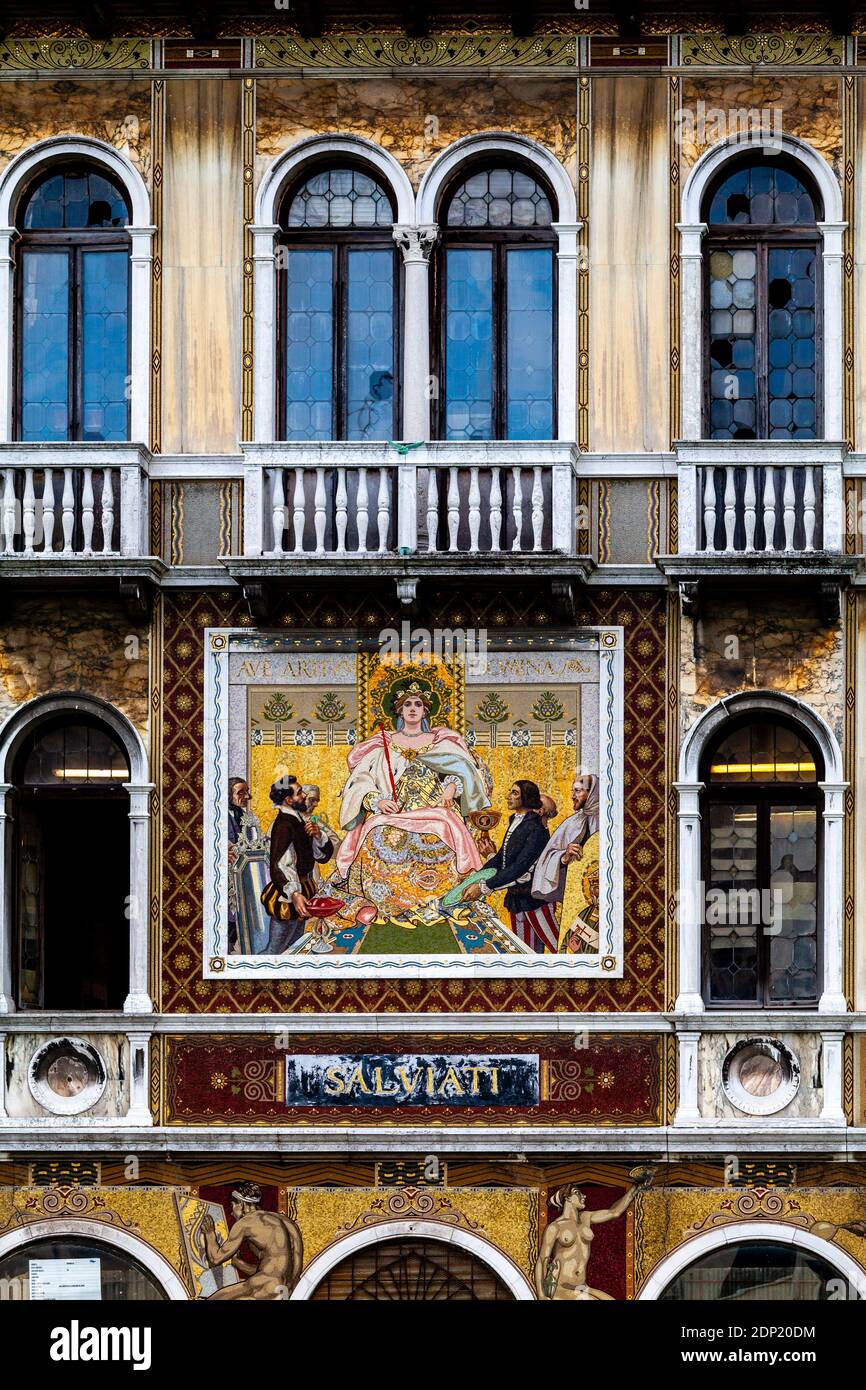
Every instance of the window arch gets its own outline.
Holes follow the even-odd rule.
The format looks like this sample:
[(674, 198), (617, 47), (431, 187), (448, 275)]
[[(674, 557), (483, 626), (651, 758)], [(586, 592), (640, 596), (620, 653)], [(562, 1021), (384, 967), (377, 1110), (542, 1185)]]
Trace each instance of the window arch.
[[(33, 728), (21, 743), (12, 766), (14, 805), (13, 897), (15, 925), (14, 955), (18, 1007), (41, 1009), (122, 1009), (129, 988), (129, 792), (130, 770), (125, 750), (112, 732), (93, 718), (76, 712), (57, 715)], [(99, 877), (98, 896), (94, 898), (88, 889), (88, 863)]]
[(16, 349), (15, 434), (23, 442), (72, 441), (120, 441), (129, 439), (130, 313), (130, 207), (124, 188), (107, 170), (86, 161), (49, 165), (32, 180), (18, 204), (16, 223), (19, 236), (16, 252)]
[(821, 434), (820, 352), (821, 326), (819, 321), (821, 241), (818, 225), (822, 212), (818, 192), (806, 172), (781, 156), (768, 156), (745, 155), (725, 165), (708, 188), (704, 200), (704, 219), (708, 228), (705, 250), (706, 338), (706, 436), (716, 439), (813, 439)]
[(287, 440), (386, 440), (398, 433), (396, 407), (399, 352), (399, 276), (393, 231), (396, 209), (389, 190), (376, 171), (360, 161), (344, 158), (306, 169), (287, 190), (281, 202), (278, 263), (278, 291), (280, 359), (277, 407), (280, 437)]
[(11, 713), (0, 732), (0, 827), (5, 833), (0, 862), (0, 1011), (28, 1008), (122, 1008), (125, 1013), (151, 1013), (153, 1006), (148, 991), (148, 944), (149, 782), (146, 750), (139, 734), (121, 712), (97, 698), (71, 692), (38, 697)]
[(750, 712), (725, 723), (704, 749), (701, 770), (703, 805), (702, 877), (706, 901), (703, 954), (704, 997), (709, 1006), (815, 1006), (820, 994), (820, 870), (823, 761), (819, 750), (802, 727), (778, 714)]
[(556, 437), (556, 198), (538, 168), (517, 159), (493, 154), (473, 165), (460, 168), (442, 195), (439, 213), (441, 244), (438, 259), (438, 301), (440, 378), (439, 436), (448, 439), (552, 439)]

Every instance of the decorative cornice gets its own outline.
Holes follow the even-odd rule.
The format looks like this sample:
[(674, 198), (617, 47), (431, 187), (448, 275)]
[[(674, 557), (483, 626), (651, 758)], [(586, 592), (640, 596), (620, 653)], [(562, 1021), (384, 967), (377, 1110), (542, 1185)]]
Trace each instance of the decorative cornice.
[(424, 38), (408, 38), (399, 34), (380, 34), (344, 33), (309, 39), (294, 36), (255, 39), (255, 68), (327, 68), (459, 67), (470, 66), (523, 67), (577, 66), (577, 44), (575, 35), (552, 34), (516, 38), (506, 33), (450, 34)]
[(744, 66), (760, 65), (777, 66), (797, 66), (810, 65), (839, 66), (844, 63), (844, 39), (825, 35), (793, 33), (784, 34), (774, 33), (727, 37), (717, 34), (688, 34), (681, 39), (681, 66), (714, 66), (721, 65)]
[(150, 40), (132, 39), (91, 40), (87, 39), (57, 39), (53, 40), (10, 40), (0, 43), (0, 72), (45, 70), (62, 72), (101, 69), (149, 69), (153, 66)]

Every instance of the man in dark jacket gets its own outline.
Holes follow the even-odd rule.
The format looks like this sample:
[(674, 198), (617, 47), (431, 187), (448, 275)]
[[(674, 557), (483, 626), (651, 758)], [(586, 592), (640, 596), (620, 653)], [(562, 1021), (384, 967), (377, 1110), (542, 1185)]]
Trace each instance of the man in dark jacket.
[(321, 826), (313, 821), (305, 822), (306, 803), (302, 789), (294, 777), (286, 775), (271, 786), (270, 797), (277, 807), (277, 814), (270, 831), (270, 881), (278, 891), (281, 914), (279, 918), (272, 916), (266, 954), (283, 953), (303, 935), (305, 921), (309, 916), (306, 902), (317, 893), (313, 874), (314, 864), (328, 861), (333, 855), (333, 845)]
[(506, 888), (505, 907), (509, 912), (513, 931), (526, 946), (537, 952), (556, 952), (558, 941), (558, 924), (551, 906), (531, 894), (531, 883), (535, 864), (549, 839), (549, 833), (542, 819), (542, 800), (538, 786), (530, 780), (517, 780), (508, 793), (507, 804), (512, 814), (500, 849), (492, 853), (484, 867), (495, 869), (494, 876), (481, 883), (471, 884), (462, 892), (461, 901), (469, 902), (502, 888)]

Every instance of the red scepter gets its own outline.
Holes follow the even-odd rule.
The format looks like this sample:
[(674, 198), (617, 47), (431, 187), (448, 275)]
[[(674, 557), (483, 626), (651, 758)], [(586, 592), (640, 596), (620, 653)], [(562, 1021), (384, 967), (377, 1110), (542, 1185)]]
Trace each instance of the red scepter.
[(383, 723), (379, 722), (378, 726), (382, 736), (382, 740), (392, 791), (393, 800), (397, 804), (397, 793), (385, 732)]

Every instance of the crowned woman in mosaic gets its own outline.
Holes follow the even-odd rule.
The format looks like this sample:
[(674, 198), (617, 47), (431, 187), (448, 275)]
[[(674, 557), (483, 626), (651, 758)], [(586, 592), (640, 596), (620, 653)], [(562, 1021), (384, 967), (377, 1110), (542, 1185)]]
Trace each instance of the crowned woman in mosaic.
[(492, 776), (457, 732), (444, 726), (430, 727), (435, 697), (424, 682), (415, 679), (394, 685), (389, 709), (395, 727), (388, 732), (383, 727), (353, 748), (348, 755), (349, 776), (343, 792), (340, 820), (346, 835), (337, 854), (336, 871), (352, 893), (375, 905), (380, 915), (394, 918), (437, 900), (470, 873), (481, 868), (481, 857), (465, 821), (470, 814), (489, 808)]

